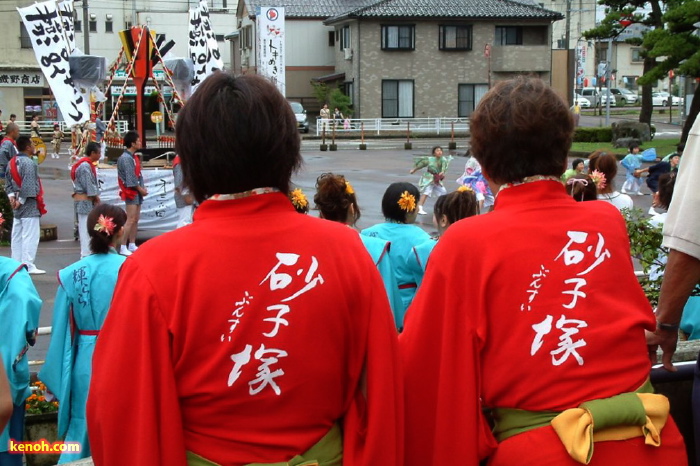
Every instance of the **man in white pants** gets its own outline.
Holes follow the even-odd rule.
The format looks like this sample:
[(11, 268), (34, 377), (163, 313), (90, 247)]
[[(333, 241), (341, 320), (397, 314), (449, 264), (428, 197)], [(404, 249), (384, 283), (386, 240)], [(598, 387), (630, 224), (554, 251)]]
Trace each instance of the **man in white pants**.
[(26, 265), (29, 274), (35, 275), (47, 273), (45, 271), (37, 268), (34, 263), (40, 236), (40, 216), (46, 213), (43, 197), (43, 191), (38, 174), (38, 167), (31, 158), (34, 154), (34, 147), (29, 136), (19, 136), (16, 142), (18, 154), (10, 160), (7, 166), (5, 175), (7, 192), (13, 212), (14, 218), (11, 239), (12, 258)]
[(78, 228), (81, 250), (81, 258), (87, 257), (91, 254), (90, 243), (90, 238), (87, 228), (87, 218), (94, 206), (100, 202), (99, 193), (99, 188), (95, 164), (99, 161), (101, 154), (100, 144), (96, 142), (91, 142), (87, 144), (85, 151), (85, 156), (76, 162), (71, 169), (71, 177), (73, 181), (74, 189), (73, 198), (78, 219)]

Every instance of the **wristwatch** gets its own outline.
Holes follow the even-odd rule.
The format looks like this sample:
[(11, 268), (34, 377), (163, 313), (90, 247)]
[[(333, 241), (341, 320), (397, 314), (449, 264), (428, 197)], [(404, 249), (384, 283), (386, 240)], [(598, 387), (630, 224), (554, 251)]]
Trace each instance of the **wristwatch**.
[(671, 324), (659, 322), (657, 320), (657, 328), (666, 331), (678, 331), (680, 325), (676, 324)]

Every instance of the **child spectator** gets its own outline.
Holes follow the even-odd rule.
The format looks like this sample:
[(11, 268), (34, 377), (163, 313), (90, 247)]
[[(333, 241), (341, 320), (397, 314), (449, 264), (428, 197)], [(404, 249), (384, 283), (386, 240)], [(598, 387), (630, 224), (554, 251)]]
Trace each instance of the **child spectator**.
[(641, 166), (641, 156), (639, 155), (640, 149), (638, 143), (632, 142), (629, 146), (629, 152), (621, 162), (621, 165), (627, 170), (626, 175), (626, 180), (622, 187), (621, 192), (624, 194), (628, 194), (642, 195), (640, 190), (641, 186), (641, 180), (637, 171)]

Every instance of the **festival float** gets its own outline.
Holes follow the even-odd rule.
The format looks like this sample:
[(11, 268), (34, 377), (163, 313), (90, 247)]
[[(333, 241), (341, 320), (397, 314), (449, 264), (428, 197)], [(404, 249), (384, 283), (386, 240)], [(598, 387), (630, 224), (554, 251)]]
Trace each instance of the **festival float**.
[[(124, 123), (116, 120), (128, 89), (136, 100), (133, 129), (141, 135), (142, 148), (139, 152), (142, 161), (144, 184), (149, 193), (142, 206), (139, 229), (163, 231), (174, 229), (178, 221), (173, 196), (174, 187), (171, 162), (174, 157), (175, 140), (174, 133), (160, 134), (159, 126), (166, 118), (173, 130), (177, 118), (175, 109), (185, 105), (187, 98), (208, 75), (224, 67), (211, 24), (206, 0), (191, 8), (189, 16), (188, 58), (172, 58), (165, 56), (175, 43), (165, 41), (147, 26), (141, 25), (120, 32), (122, 47), (113, 63), (107, 68), (105, 58), (86, 55), (75, 47), (73, 0), (65, 0), (61, 2), (47, 1), (18, 9), (32, 42), (36, 57), (52, 91), (67, 127), (80, 130), (73, 131), (72, 145), (73, 161), (81, 156), (87, 143), (95, 140), (96, 119), (103, 114), (108, 94), (113, 103), (102, 143), (105, 156), (98, 167), (98, 179), (101, 190), (100, 197), (103, 202), (124, 206), (118, 195), (116, 160), (124, 150), (122, 137), (126, 129)], [(157, 111), (148, 115), (145, 110), (146, 99), (152, 96), (146, 89), (154, 89), (163, 112)], [(146, 132), (147, 117), (156, 124), (156, 138), (149, 138)], [(121, 84), (113, 85), (118, 75), (124, 78)], [(160, 84), (156, 75), (162, 76), (167, 86)], [(171, 100), (165, 101), (166, 89), (171, 95)]]

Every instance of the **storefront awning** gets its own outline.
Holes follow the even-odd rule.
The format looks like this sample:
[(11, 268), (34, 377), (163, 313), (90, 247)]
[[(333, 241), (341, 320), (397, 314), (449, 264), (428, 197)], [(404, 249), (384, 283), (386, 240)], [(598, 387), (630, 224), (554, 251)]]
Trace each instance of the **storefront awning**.
[(345, 78), (345, 73), (333, 73), (335, 74), (330, 74), (313, 78), (312, 79), (313, 81), (322, 83), (335, 81), (344, 80)]

